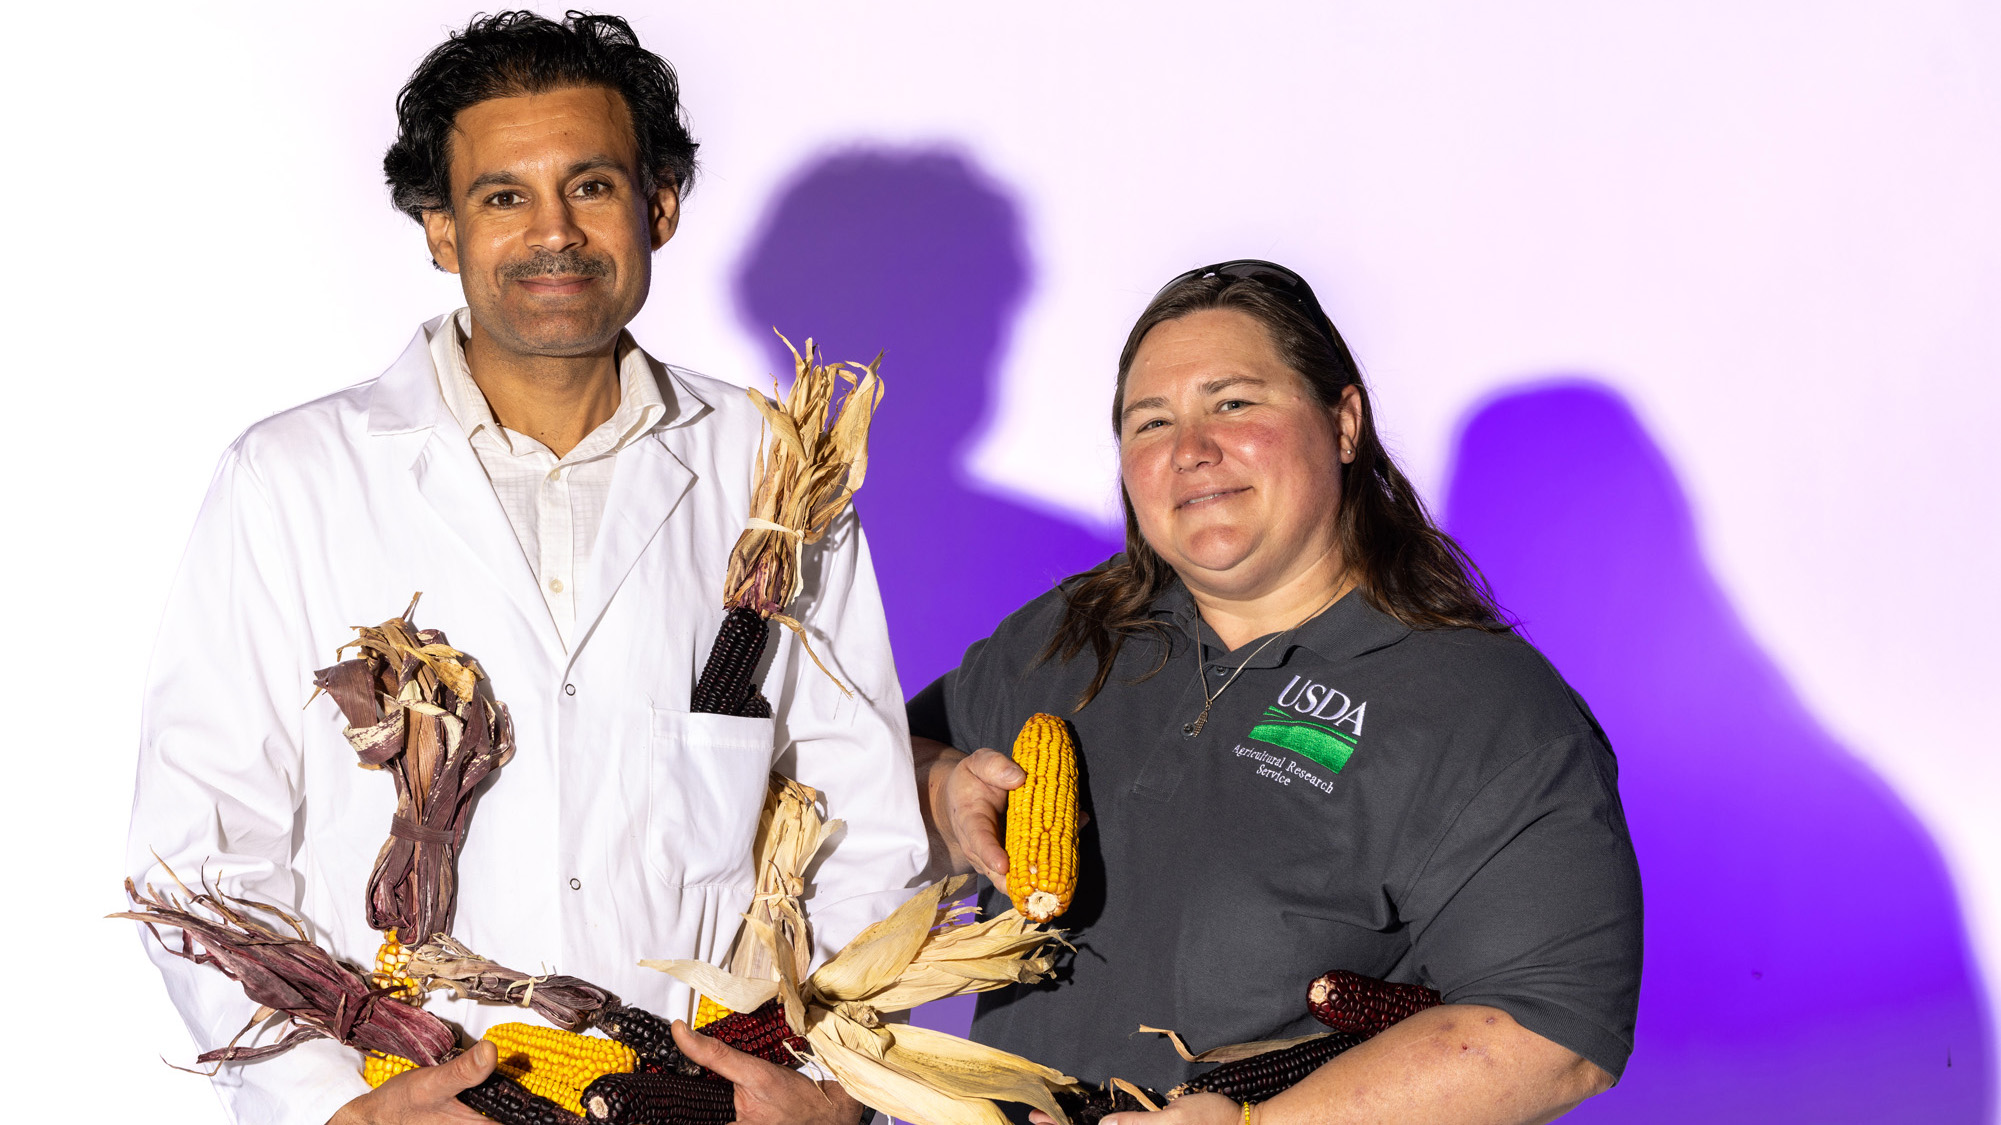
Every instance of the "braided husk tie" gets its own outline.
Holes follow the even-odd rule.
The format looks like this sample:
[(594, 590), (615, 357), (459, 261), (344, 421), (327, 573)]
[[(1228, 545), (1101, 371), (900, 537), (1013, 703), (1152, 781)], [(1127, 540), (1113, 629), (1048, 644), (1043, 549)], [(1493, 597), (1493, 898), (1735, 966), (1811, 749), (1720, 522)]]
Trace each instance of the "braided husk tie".
[(478, 785), (513, 756), (514, 735), (507, 707), (493, 699), (490, 683), (476, 660), (450, 646), (441, 630), (416, 628), (411, 620), (418, 598), (414, 597), (404, 614), (374, 627), (364, 627), (340, 650), (357, 649), (357, 656), (314, 673), (316, 686), (331, 696), (348, 722), (344, 732), (364, 768), (384, 770), (396, 784), (397, 804), (389, 835), (371, 872), (365, 905), (368, 924), (411, 946), (451, 929), (456, 909), (457, 863)]

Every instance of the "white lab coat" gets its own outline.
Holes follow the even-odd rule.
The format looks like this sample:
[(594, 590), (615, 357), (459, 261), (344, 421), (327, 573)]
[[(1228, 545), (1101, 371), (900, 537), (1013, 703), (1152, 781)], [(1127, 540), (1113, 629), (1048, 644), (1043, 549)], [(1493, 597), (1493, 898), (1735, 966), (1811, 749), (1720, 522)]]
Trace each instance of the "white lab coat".
[[(368, 967), (380, 937), (363, 922), (364, 887), (395, 807), (390, 778), (358, 767), (331, 699), (312, 695), (312, 670), (331, 664), (354, 626), (391, 618), (422, 590), (415, 620), (479, 659), (514, 718), (518, 751), (479, 798), (461, 858), (456, 936), (481, 954), (522, 971), (574, 973), (664, 1016), (688, 1015), (690, 992), (640, 958), (721, 958), (753, 889), (750, 850), (770, 768), (822, 790), (829, 814), (848, 826), (816, 873), (807, 904), (821, 957), (902, 901), (926, 860), (899, 690), (867, 546), (851, 513), (804, 560), (804, 590), (794, 605), (819, 656), (854, 694), (848, 698), (808, 660), (790, 631), (774, 628), (765, 685), (775, 720), (689, 714), (689, 699), (719, 623), (727, 556), (744, 525), (761, 420), (740, 388), (651, 362), (668, 410), (660, 427), (621, 451), (567, 653), (508, 521), (439, 391), (427, 340), (444, 318), (428, 323), (384, 376), (255, 424), (226, 453), (204, 504), (170, 599), (147, 689), (128, 870), (141, 882), (169, 883), (153, 852), (187, 880), (286, 906), (341, 958)], [(213, 1082), (236, 1122), (320, 1125), (364, 1087), (355, 1051), (320, 1040), (268, 1061), (224, 1067)], [(254, 1009), (236, 984), (214, 970), (169, 957), (144, 938), (201, 1049), (228, 1042)], [(523, 1009), (483, 1007), (434, 995), (428, 1008), (476, 1035), (491, 1023), (536, 1018)]]

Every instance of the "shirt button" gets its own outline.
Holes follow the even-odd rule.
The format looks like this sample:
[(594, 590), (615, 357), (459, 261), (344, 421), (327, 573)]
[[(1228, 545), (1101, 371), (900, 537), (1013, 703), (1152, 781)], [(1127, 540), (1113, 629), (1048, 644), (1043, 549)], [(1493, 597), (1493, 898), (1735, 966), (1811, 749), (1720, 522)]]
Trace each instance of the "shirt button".
[(574, 877), (569, 880), (569, 885), (572, 890), (580, 890), (581, 886), (581, 883), (579, 879)]
[(571, 683), (572, 684), (565, 684), (564, 689), (565, 694), (569, 696), (574, 696), (576, 692), (575, 684)]
[(561, 468), (553, 468), (548, 473), (546, 479), (551, 482), (557, 482), (560, 478)]
[(1211, 674), (1216, 677), (1221, 677), (1225, 675), (1227, 669), (1220, 667), (1213, 667), (1211, 670)]
[(557, 578), (553, 578), (548, 581), (548, 587), (551, 592), (559, 594), (564, 591), (564, 585), (561, 579)]

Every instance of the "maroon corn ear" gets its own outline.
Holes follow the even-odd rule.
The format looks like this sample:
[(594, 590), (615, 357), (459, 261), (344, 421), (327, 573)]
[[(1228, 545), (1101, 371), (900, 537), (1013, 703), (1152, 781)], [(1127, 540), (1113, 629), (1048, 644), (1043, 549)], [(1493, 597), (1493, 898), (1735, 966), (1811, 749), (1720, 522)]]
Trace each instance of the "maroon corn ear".
[(1195, 1091), (1216, 1093), (1240, 1102), (1258, 1103), (1273, 1097), (1296, 1084), (1335, 1056), (1363, 1041), (1361, 1036), (1336, 1033), (1282, 1049), (1224, 1064), (1175, 1088), (1169, 1095), (1173, 1099)]
[(1370, 1037), (1417, 1013), (1443, 1003), (1439, 993), (1419, 985), (1394, 983), (1343, 970), (1333, 970), (1313, 980), (1307, 995), (1309, 1009), (1319, 1021), (1339, 1032)]
[(807, 1050), (806, 1040), (793, 1032), (786, 1019), (782, 1004), (774, 999), (751, 1012), (735, 1013), (702, 1027), (698, 1033), (708, 1035), (733, 1048), (772, 1063), (789, 1067), (798, 1065), (798, 1053)]

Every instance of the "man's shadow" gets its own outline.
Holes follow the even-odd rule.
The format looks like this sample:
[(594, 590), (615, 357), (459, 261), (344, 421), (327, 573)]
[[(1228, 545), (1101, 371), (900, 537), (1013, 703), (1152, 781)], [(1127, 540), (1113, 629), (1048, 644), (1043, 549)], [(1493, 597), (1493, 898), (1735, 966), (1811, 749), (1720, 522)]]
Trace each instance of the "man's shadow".
[[(1029, 285), (1029, 268), (1017, 208), (1002, 189), (956, 153), (935, 149), (857, 148), (803, 167), (773, 202), (737, 273), (736, 304), (746, 327), (763, 341), (780, 378), (789, 378), (791, 358), (771, 332), (774, 325), (800, 345), (812, 334), (830, 359), (867, 360), (882, 350), (886, 393), (871, 431), (867, 480), (856, 498), (882, 590), (902, 688), (911, 695), (958, 663), (967, 645), (988, 635), (1002, 618), (1069, 575), (1096, 565), (1122, 547), (1111, 535), (1033, 510), (971, 481), (961, 462), (982, 429), (1016, 309)], [(1083, 381), (1090, 404), (1110, 401), (1108, 379)], [(1079, 357), (1080, 372), (1102, 369), (1109, 357)], [(1073, 400), (1051, 405), (1067, 412), (1079, 405)]]
[[(867, 360), (881, 350), (886, 393), (871, 430), (867, 478), (856, 498), (881, 588), (901, 684), (910, 695), (958, 664), (967, 645), (988, 635), (1004, 617), (1072, 573), (1082, 572), (1123, 548), (1113, 535), (1038, 512), (972, 482), (961, 462), (985, 422), (1012, 321), (1030, 280), (1018, 209), (1001, 188), (955, 152), (861, 147), (812, 163), (798, 172), (773, 202), (740, 267), (735, 284), (736, 305), (747, 329), (766, 345), (775, 373), (789, 378), (791, 357), (770, 331), (774, 325), (802, 348), (812, 334), (830, 359)], [(913, 1017), (919, 1024), (964, 1035), (971, 1021), (972, 996), (927, 1005)], [(1102, 410), (1111, 379), (1080, 379), (1082, 393), (1051, 408)], [(1104, 369), (1112, 357), (1079, 357), (1080, 373)]]
[[(1879, 778), (1818, 723), (1743, 625), (1703, 560), (1686, 499), (1668, 463), (1623, 399), (1595, 382), (1560, 382), (1509, 391), (1474, 411), (1462, 430), (1446, 509), (1449, 528), (1488, 575), (1501, 602), (1596, 712), (1619, 758), (1620, 786), (1643, 873), (1646, 955), (1636, 1051), (1623, 1083), (1567, 1120), (1631, 1123), (1981, 1123), (1989, 1120), (1993, 1076), (1986, 1003), (1951, 882), (1929, 834)], [(1885, 592), (1862, 590), (1827, 613), (1852, 614)], [(1900, 702), (1887, 699), (1870, 713), (1894, 725)]]

